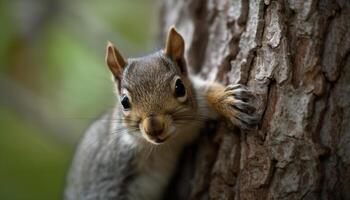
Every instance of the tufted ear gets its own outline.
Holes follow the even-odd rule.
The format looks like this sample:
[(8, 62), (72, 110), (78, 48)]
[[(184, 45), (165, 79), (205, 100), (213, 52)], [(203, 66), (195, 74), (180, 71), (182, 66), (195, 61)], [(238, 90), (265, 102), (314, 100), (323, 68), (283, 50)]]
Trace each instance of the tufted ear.
[(169, 57), (170, 59), (176, 63), (182, 73), (186, 75), (187, 73), (186, 63), (184, 57), (185, 44), (184, 41), (183, 37), (177, 32), (174, 26), (172, 26), (169, 30), (164, 51), (165, 55)]
[(127, 63), (115, 46), (110, 42), (108, 42), (106, 49), (106, 55), (105, 59), (106, 63), (116, 79), (120, 82), (121, 76), (124, 69), (126, 67)]

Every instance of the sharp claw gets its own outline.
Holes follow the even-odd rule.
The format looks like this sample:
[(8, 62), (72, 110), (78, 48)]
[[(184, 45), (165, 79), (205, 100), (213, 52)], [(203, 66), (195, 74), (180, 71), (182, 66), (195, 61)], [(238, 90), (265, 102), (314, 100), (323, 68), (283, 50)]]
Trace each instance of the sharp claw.
[(227, 91), (236, 89), (241, 88), (245, 88), (243, 85), (239, 84), (230, 84), (232, 85), (228, 85), (225, 89), (225, 93)]
[(249, 91), (247, 87), (243, 85), (238, 84), (236, 85), (230, 85), (225, 88), (225, 91), (226, 95), (232, 95), (240, 99), (243, 99), (248, 100), (250, 98), (254, 98), (255, 96), (251, 93), (253, 92)]
[(241, 113), (239, 114), (234, 118), (239, 121), (238, 126), (239, 124), (240, 128), (244, 129), (253, 130), (251, 129), (256, 129), (259, 121), (258, 120), (256, 117), (248, 115), (244, 113)]
[(255, 97), (250, 91), (244, 90), (239, 90), (241, 91), (233, 92), (232, 95), (237, 99), (242, 100), (246, 102)]
[(235, 109), (237, 114), (231, 118), (232, 123), (243, 129), (249, 130), (256, 129), (259, 122), (259, 121), (253, 114), (256, 110), (255, 106), (254, 108), (250, 103), (247, 103), (255, 98), (255, 96), (246, 86), (239, 84), (231, 84), (233, 85), (228, 85), (225, 89), (225, 97), (228, 98), (233, 98), (232, 101), (228, 101), (229, 104), (231, 104), (232, 108)]
[(256, 110), (256, 108), (247, 103), (243, 101), (240, 101), (236, 103), (231, 106), (233, 107), (237, 110), (241, 111), (241, 112), (249, 114), (253, 114)]

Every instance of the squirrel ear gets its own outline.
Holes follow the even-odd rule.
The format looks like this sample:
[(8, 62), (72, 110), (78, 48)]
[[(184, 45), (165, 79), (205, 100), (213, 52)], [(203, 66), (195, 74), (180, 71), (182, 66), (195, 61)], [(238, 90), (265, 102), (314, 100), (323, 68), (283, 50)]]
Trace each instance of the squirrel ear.
[(186, 74), (187, 72), (186, 65), (184, 57), (184, 53), (185, 45), (183, 37), (177, 32), (174, 26), (172, 26), (169, 31), (168, 34), (165, 48), (164, 53), (179, 66), (181, 72)]
[(115, 46), (110, 42), (108, 42), (106, 49), (106, 55), (105, 60), (109, 68), (113, 74), (116, 78), (120, 78), (123, 71), (123, 70), (127, 64), (127, 63)]

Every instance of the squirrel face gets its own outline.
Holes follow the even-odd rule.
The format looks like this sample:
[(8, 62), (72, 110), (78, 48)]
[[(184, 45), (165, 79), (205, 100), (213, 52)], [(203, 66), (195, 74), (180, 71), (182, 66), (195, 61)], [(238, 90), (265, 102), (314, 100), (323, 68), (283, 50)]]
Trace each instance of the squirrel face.
[(106, 62), (114, 76), (119, 95), (120, 107), (123, 111), (123, 118), (129, 128), (133, 130), (140, 130), (142, 137), (154, 144), (159, 144), (164, 142), (176, 134), (180, 128), (194, 120), (194, 115), (196, 108), (192, 86), (187, 76), (186, 64), (184, 58), (184, 42), (180, 34), (173, 28), (171, 28), (168, 35), (166, 46), (164, 50), (144, 57), (125, 60), (113, 44), (108, 43), (107, 48)]

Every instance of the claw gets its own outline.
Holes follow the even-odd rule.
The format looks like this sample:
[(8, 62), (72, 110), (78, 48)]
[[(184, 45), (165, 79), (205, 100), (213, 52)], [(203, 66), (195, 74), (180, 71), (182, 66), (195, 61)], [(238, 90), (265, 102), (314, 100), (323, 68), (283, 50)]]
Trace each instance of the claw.
[(250, 91), (246, 90), (237, 90), (239, 91), (234, 91), (232, 94), (235, 98), (246, 102), (250, 100), (249, 99), (255, 98), (255, 97)]
[(243, 101), (237, 101), (236, 103), (231, 106), (233, 107), (237, 110), (241, 111), (241, 112), (249, 114), (253, 114), (256, 110), (256, 108), (247, 103)]
[(236, 115), (235, 119), (240, 122), (238, 124), (240, 128), (248, 130), (252, 130), (257, 128), (258, 122), (259, 122), (257, 118), (253, 116), (248, 115), (244, 113), (239, 113), (241, 114)]
[(256, 129), (259, 122), (257, 118), (254, 114), (256, 110), (257, 109), (251, 105), (253, 104), (247, 103), (252, 101), (255, 97), (255, 96), (246, 86), (239, 84), (234, 84), (227, 86), (225, 89), (225, 94), (224, 99), (228, 100), (226, 101), (227, 105), (231, 106), (231, 109), (236, 110), (232, 112), (236, 113), (230, 117), (232, 123), (243, 129), (249, 130)]
[(232, 95), (236, 98), (242, 100), (247, 101), (250, 99), (248, 98), (253, 98), (255, 97), (252, 93), (246, 86), (238, 84), (234, 84), (236, 85), (230, 85), (225, 88), (225, 94), (228, 95)]
[(225, 92), (230, 90), (234, 90), (240, 88), (247, 89), (246, 86), (239, 84), (232, 84), (230, 85), (229, 85), (225, 88)]

